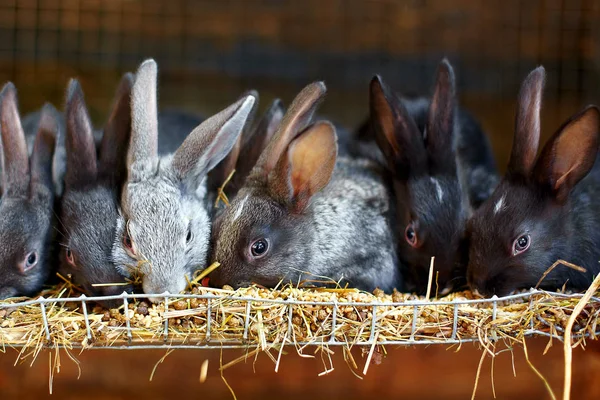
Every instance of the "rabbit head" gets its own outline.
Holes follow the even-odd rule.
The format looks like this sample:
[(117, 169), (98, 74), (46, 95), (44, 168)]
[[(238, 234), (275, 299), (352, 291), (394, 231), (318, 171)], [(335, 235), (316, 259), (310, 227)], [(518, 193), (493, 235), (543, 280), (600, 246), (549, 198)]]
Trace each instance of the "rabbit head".
[[(310, 217), (311, 197), (323, 189), (331, 179), (337, 156), (337, 147), (335, 129), (329, 122), (321, 122), (307, 126), (326, 91), (325, 85), (319, 81), (304, 88), (294, 100), (281, 122), (276, 132), (263, 151), (238, 194), (224, 211), (217, 217), (213, 226), (213, 259), (222, 264), (210, 276), (211, 284), (218, 286), (226, 284), (238, 287), (254, 283), (272, 287), (282, 280), (296, 280), (302, 270), (311, 272), (310, 257), (312, 252), (321, 250), (312, 247), (315, 228)], [(332, 255), (337, 250), (332, 246)]]
[(89, 117), (83, 93), (77, 80), (71, 80), (68, 87), (65, 109), (67, 125), (66, 140), (67, 162), (65, 180), (65, 190), (60, 203), (60, 229), (63, 235), (59, 269), (63, 275), (70, 275), (74, 283), (82, 287), (87, 294), (92, 296), (113, 295), (132, 290), (131, 285), (123, 286), (125, 279), (118, 271), (112, 261), (112, 250), (119, 211), (119, 197), (126, 174), (126, 158), (131, 128), (131, 112), (130, 103), (133, 75), (129, 73), (124, 75), (118, 87), (114, 104), (97, 153), (92, 124)]
[(52, 163), (56, 140), (58, 134), (57, 111), (48, 103), (43, 109), (31, 157), (29, 157), (18, 110), (16, 89), (12, 83), (7, 83), (0, 94), (0, 120), (3, 163), (2, 173), (3, 189), (0, 205), (0, 299), (20, 295), (31, 295), (40, 289), (50, 274), (51, 266), (51, 251), (54, 193), (52, 177)]
[[(461, 264), (464, 227), (470, 211), (467, 197), (460, 182), (454, 145), (456, 106), (454, 74), (451, 65), (444, 59), (438, 68), (435, 89), (427, 111), (418, 114), (406, 108), (413, 103), (405, 103), (383, 81), (380, 76), (374, 76), (370, 86), (370, 104), (372, 131), (391, 174), (397, 201), (397, 219), (398, 255), (406, 268), (405, 277), (409, 289), (424, 293), (427, 287), (431, 260), (434, 256), (434, 286), (437, 282), (440, 293), (445, 294), (462, 283)], [(420, 106), (424, 111), (428, 108)]]
[[(503, 179), (492, 195), (474, 214), (468, 223), (467, 232), (470, 243), (467, 276), (471, 289), (485, 296), (506, 295), (516, 289), (534, 287), (549, 267), (559, 259), (593, 253), (597, 246), (590, 241), (593, 232), (586, 232), (594, 219), (589, 210), (593, 201), (592, 194), (583, 192), (571, 195), (574, 189), (585, 189), (585, 182), (578, 183), (587, 175), (595, 163), (599, 145), (600, 115), (597, 107), (589, 106), (569, 119), (548, 141), (536, 161), (540, 132), (540, 111), (545, 75), (544, 67), (539, 67), (530, 73), (523, 83), (518, 98), (513, 144), (507, 171)], [(568, 281), (572, 283), (581, 280), (581, 272), (560, 267), (553, 270), (541, 283), (544, 288), (559, 288)], [(574, 219), (580, 217), (586, 220), (579, 229), (574, 226)], [(578, 251), (572, 249), (580, 244), (585, 246)], [(597, 257), (593, 263), (597, 265)]]
[(204, 268), (207, 260), (211, 222), (205, 202), (206, 190), (205, 180), (207, 173), (223, 159), (233, 147), (255, 102), (254, 96), (246, 96), (219, 113), (206, 120), (193, 130), (173, 155), (159, 158), (157, 154), (157, 66), (153, 60), (147, 60), (138, 68), (132, 90), (132, 130), (127, 159), (128, 174), (121, 198), (121, 214), (118, 219), (113, 249), (113, 259), (119, 270), (126, 275), (141, 274), (143, 290), (146, 294), (177, 293), (185, 289), (195, 270)]

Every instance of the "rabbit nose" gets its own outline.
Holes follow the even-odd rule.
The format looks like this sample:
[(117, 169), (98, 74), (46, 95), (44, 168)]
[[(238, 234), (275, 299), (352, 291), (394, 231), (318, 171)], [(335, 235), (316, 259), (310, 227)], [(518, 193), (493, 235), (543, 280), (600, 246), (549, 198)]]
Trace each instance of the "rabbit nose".
[[(184, 276), (177, 282), (172, 282), (166, 285), (157, 285), (152, 283), (145, 280), (143, 284), (143, 289), (144, 293), (156, 295), (161, 294), (169, 294), (169, 297), (174, 297), (181, 292), (186, 289), (187, 282)], [(153, 296), (148, 298), (150, 302), (156, 303), (164, 301), (165, 297), (163, 296)]]

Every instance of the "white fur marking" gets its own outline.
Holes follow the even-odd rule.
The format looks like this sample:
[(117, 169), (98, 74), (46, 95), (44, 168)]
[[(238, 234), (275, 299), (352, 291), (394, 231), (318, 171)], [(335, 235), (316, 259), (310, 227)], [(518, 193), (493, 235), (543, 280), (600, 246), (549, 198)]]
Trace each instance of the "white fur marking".
[(248, 195), (246, 195), (242, 200), (236, 210), (233, 221), (236, 221), (241, 215), (246, 202), (248, 198)]
[(436, 190), (437, 196), (439, 202), (442, 202), (444, 194), (444, 192), (439, 182), (435, 178), (431, 177), (431, 182), (436, 186)]
[(495, 205), (494, 209), (494, 213), (497, 214), (500, 212), (503, 207), (505, 199), (505, 195), (503, 195), (497, 202)]

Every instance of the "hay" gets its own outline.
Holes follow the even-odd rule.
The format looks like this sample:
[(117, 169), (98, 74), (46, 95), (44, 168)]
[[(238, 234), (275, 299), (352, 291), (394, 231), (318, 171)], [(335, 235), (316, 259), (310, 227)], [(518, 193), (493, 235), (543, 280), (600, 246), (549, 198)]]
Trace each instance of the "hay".
[[(106, 310), (87, 298), (84, 304), (68, 281), (56, 288), (46, 291), (40, 299), (12, 299), (0, 303), (0, 346), (21, 348), (20, 358), (36, 357), (44, 347), (79, 348), (113, 348), (123, 346), (158, 347), (176, 348), (181, 347), (244, 347), (264, 352), (279, 365), (284, 345), (293, 345), (299, 353), (311, 346), (327, 349), (331, 346), (343, 346), (345, 351), (357, 346), (365, 346), (369, 360), (379, 361), (386, 345), (419, 344), (460, 344), (471, 341), (479, 342), (489, 354), (494, 355), (493, 345), (502, 340), (510, 346), (520, 343), (528, 336), (541, 335), (562, 339), (569, 320), (583, 295), (534, 290), (499, 299), (478, 299), (470, 292), (461, 292), (429, 301), (413, 295), (395, 292), (389, 296), (380, 291), (370, 294), (353, 289), (301, 288), (286, 286), (275, 290), (253, 287), (232, 290), (199, 287), (195, 278), (190, 293), (169, 298), (167, 303), (150, 304), (132, 295), (123, 296), (127, 306)], [(595, 338), (599, 331), (600, 298), (592, 296), (574, 319), (571, 327), (575, 345), (583, 345), (588, 337)]]

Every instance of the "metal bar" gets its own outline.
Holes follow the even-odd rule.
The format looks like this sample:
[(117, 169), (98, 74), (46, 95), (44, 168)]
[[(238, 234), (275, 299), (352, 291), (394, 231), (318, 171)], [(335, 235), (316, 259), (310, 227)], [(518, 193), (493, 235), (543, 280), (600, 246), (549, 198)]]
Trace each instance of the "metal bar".
[(372, 308), (372, 314), (371, 331), (369, 341), (371, 344), (374, 340), (376, 327), (377, 318), (376, 314), (377, 310), (377, 305), (373, 305)]
[[(397, 307), (404, 306), (410, 306), (453, 305), (454, 301), (447, 300), (439, 301), (415, 301), (411, 300), (406, 302), (388, 302), (390, 303), (376, 302), (365, 303), (357, 302), (352, 302), (344, 303), (344, 305), (353, 307), (372, 306), (372, 305)], [(539, 290), (533, 290), (530, 292), (516, 294), (502, 297), (497, 300), (502, 301), (509, 301), (529, 298), (534, 295), (543, 294), (553, 297), (568, 298), (580, 298), (584, 295), (579, 293), (571, 294), (550, 292)], [(78, 302), (79, 298), (65, 298), (39, 299), (15, 303), (4, 303), (0, 302), (0, 308), (11, 308), (32, 305), (37, 305), (42, 302), (47, 303), (55, 303)], [(165, 294), (125, 294), (118, 295), (88, 297), (87, 300), (92, 302), (111, 300), (134, 299), (150, 297), (161, 297)], [(245, 301), (254, 301), (259, 300), (264, 303), (279, 304), (285, 305), (290, 303), (290, 300), (276, 299), (258, 299), (250, 297), (238, 297), (226, 295), (217, 297), (224, 300)], [(213, 293), (204, 295), (190, 294), (179, 294), (173, 297), (180, 299), (202, 299), (217, 298)], [(293, 303), (297, 305), (310, 305), (333, 306), (334, 302), (330, 301), (326, 302), (315, 302), (294, 300)], [(489, 303), (491, 299), (473, 299), (469, 300), (461, 300), (458, 304), (467, 305)], [(592, 297), (589, 301), (600, 302), (600, 297)]]
[(210, 340), (211, 334), (211, 320), (212, 316), (211, 303), (211, 298), (207, 298), (207, 315), (206, 319), (207, 327), (206, 336), (206, 340), (207, 344)]
[(458, 301), (455, 301), (453, 308), (453, 328), (451, 338), (453, 340), (455, 340), (457, 335), (458, 321)]
[(330, 343), (332, 344), (336, 342), (335, 336), (337, 325), (337, 302), (334, 297), (334, 301), (335, 305), (333, 306), (332, 313), (332, 321), (331, 334), (329, 342)]
[(246, 341), (248, 338), (248, 333), (250, 324), (250, 320), (251, 302), (247, 300), (246, 304), (245, 317), (244, 328), (243, 337), (243, 341)]
[(132, 335), (130, 323), (128, 308), (128, 297), (126, 296), (124, 297), (123, 298), (124, 306), (124, 310), (126, 322), (127, 337), (130, 343), (132, 339)]
[(88, 316), (86, 300), (85, 301), (86, 296), (83, 294), (79, 297), (81, 298), (82, 308), (84, 316), (84, 320), (86, 328), (86, 334), (88, 339), (91, 340), (92, 338), (90, 325)]
[(165, 316), (164, 321), (164, 325), (163, 340), (167, 342), (168, 336), (169, 320), (170, 319), (166, 317), (168, 310), (168, 306), (169, 296), (165, 294), (164, 306), (164, 310)]
[(416, 331), (416, 325), (418, 314), (418, 306), (416, 305), (414, 306), (413, 307), (413, 317), (411, 331), (411, 337), (410, 335), (411, 340), (414, 340), (414, 338)]
[[(41, 311), (44, 328), (46, 334), (46, 338), (49, 342), (51, 338), (50, 334), (49, 327), (49, 326), (47, 318), (45, 303), (42, 301), (40, 304)], [(44, 298), (42, 297), (41, 296), (40, 300)]]

